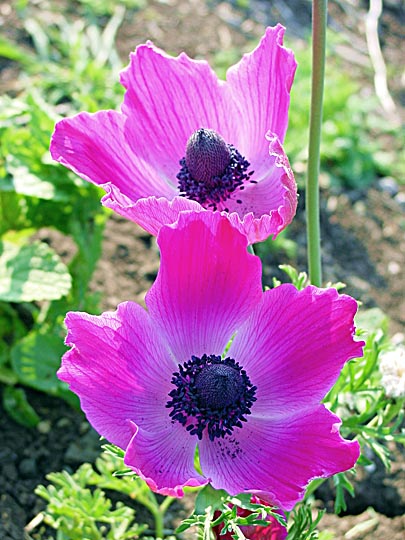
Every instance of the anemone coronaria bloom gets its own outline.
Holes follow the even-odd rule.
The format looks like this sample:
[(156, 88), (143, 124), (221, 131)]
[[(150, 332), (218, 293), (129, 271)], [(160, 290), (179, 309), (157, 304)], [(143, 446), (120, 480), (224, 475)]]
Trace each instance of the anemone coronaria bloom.
[(101, 202), (156, 235), (162, 225), (175, 222), (180, 211), (216, 210), (228, 213), (233, 225), (248, 236), (250, 243), (261, 241), (280, 232), (294, 218), (297, 202), (296, 184), (282, 145), (287, 128), (290, 91), (296, 67), (293, 53), (282, 46), (284, 28), (280, 25), (268, 29), (257, 48), (228, 70), (226, 81), (219, 80), (207, 62), (193, 60), (183, 53), (176, 58), (168, 55), (149, 42), (138, 47), (130, 57), (130, 64), (121, 74), (121, 82), (126, 91), (121, 111), (101, 111), (94, 114), (82, 113), (57, 123), (50, 147), (53, 158), (74, 171), (85, 179), (103, 187), (106, 193)]
[[(287, 536), (287, 528), (279, 522), (273, 515), (267, 515), (265, 519), (268, 523), (267, 525), (241, 525), (240, 528), (244, 536), (249, 540), (285, 540)], [(232, 531), (224, 529), (224, 523), (221, 523), (213, 527), (213, 535), (216, 540), (234, 540), (235, 535)], [(242, 517), (249, 517), (253, 512), (247, 509), (237, 507), (237, 516)], [(250, 503), (260, 504), (264, 503), (258, 498), (253, 496)], [(220, 517), (221, 514), (218, 510), (214, 515), (215, 520)], [(281, 512), (280, 513), (285, 520), (285, 515)]]
[[(81, 406), (94, 428), (110, 442), (125, 450), (125, 462), (157, 493), (182, 497), (184, 486), (199, 486), (208, 483), (233, 495), (247, 491), (286, 510), (304, 495), (305, 487), (312, 478), (328, 476), (352, 467), (359, 455), (358, 442), (344, 440), (339, 433), (340, 420), (320, 403), (336, 380), (342, 367), (349, 358), (361, 356), (363, 343), (354, 341), (353, 318), (357, 308), (355, 300), (332, 289), (324, 290), (311, 286), (299, 291), (288, 283), (264, 292), (261, 285), (261, 264), (259, 258), (247, 252), (247, 237), (233, 228), (226, 217), (214, 212), (180, 214), (177, 224), (162, 227), (158, 236), (161, 258), (160, 272), (145, 299), (147, 310), (133, 302), (122, 302), (116, 311), (97, 316), (72, 311), (66, 316), (67, 333), (66, 344), (72, 348), (64, 355), (58, 375), (80, 397)], [(196, 471), (194, 462), (197, 444), (202, 474)]]

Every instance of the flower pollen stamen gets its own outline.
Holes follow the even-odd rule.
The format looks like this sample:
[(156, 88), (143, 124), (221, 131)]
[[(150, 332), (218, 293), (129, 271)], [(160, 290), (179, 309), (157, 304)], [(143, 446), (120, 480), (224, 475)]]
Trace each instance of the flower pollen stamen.
[(179, 366), (179, 371), (173, 374), (172, 382), (175, 387), (169, 394), (170, 398), (165, 407), (172, 408), (170, 414), (171, 420), (180, 422), (192, 435), (196, 435), (201, 440), (205, 429), (211, 441), (231, 434), (235, 426), (241, 428), (242, 422), (246, 421), (245, 415), (250, 414), (251, 406), (256, 399), (255, 394), (257, 389), (250, 381), (246, 373), (234, 359), (228, 357), (223, 359), (219, 356), (205, 354), (200, 358), (192, 356), (190, 360)]
[(238, 151), (233, 145), (229, 144), (217, 133), (212, 129), (201, 128), (193, 133), (187, 142), (185, 156), (180, 161), (181, 168), (177, 176), (180, 195), (196, 201), (206, 208), (217, 210), (219, 205), (228, 200), (237, 189), (244, 190), (244, 182), (258, 183), (250, 178), (255, 171), (246, 172), (251, 165)]

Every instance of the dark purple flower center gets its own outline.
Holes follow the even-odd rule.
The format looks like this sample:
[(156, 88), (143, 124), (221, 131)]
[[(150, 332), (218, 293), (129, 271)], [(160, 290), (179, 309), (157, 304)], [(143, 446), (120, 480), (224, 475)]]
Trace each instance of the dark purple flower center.
[[(201, 128), (193, 133), (187, 142), (185, 156), (180, 161), (181, 168), (177, 176), (180, 195), (199, 202), (202, 206), (216, 210), (219, 206), (223, 207), (225, 202), (232, 197), (235, 191), (244, 189), (244, 182), (257, 183), (251, 177), (254, 171), (247, 172), (250, 164), (238, 151), (233, 145), (229, 144), (217, 133), (212, 129)], [(241, 203), (241, 199), (236, 199), (236, 202)]]
[(201, 440), (205, 429), (211, 441), (218, 437), (222, 438), (232, 433), (234, 427), (242, 427), (242, 422), (246, 421), (245, 415), (250, 414), (250, 408), (256, 399), (255, 394), (257, 389), (250, 381), (246, 373), (234, 359), (228, 358), (223, 359), (219, 356), (205, 354), (200, 358), (192, 356), (190, 360), (179, 366), (179, 371), (173, 374), (172, 382), (175, 388), (169, 393), (170, 398), (165, 407), (173, 409), (170, 413), (173, 421), (177, 421), (184, 425), (191, 435), (196, 435)]
[(223, 138), (213, 130), (204, 129), (200, 129), (193, 133), (189, 139), (186, 146), (185, 163), (191, 176), (198, 181), (208, 185), (212, 184), (212, 179), (217, 176), (222, 176), (231, 159), (231, 152)]

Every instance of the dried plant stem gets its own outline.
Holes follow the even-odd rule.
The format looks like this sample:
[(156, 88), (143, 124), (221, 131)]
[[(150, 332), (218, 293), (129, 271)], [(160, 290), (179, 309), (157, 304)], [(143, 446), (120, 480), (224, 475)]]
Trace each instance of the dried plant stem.
[(24, 533), (29, 533), (35, 529), (35, 528), (43, 522), (45, 516), (44, 516), (43, 512), (39, 512), (24, 528)]
[(325, 65), (326, 45), (327, 0), (313, 0), (312, 17), (312, 83), (308, 163), (306, 193), (306, 210), (309, 278), (312, 284), (320, 286), (322, 281), (320, 237), (319, 202), (319, 171), (322, 113)]
[(379, 19), (382, 13), (382, 0), (370, 0), (370, 6), (365, 20), (366, 24), (366, 36), (369, 54), (374, 70), (374, 80), (375, 90), (381, 104), (384, 109), (393, 119), (397, 120), (395, 115), (396, 107), (394, 102), (388, 89), (387, 80), (387, 73), (378, 35), (378, 25)]

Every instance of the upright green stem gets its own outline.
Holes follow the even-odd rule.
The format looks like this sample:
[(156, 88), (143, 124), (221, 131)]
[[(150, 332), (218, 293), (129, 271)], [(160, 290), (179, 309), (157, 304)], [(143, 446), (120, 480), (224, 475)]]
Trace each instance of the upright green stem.
[(322, 284), (320, 237), (319, 200), (319, 173), (320, 151), (322, 116), (326, 47), (327, 0), (313, 0), (312, 17), (312, 83), (308, 163), (306, 193), (307, 238), (308, 250), (308, 262), (310, 282), (318, 287)]
[(163, 514), (158, 511), (154, 513), (155, 527), (155, 535), (156, 539), (160, 539), (160, 540), (164, 539), (164, 514)]
[(160, 504), (159, 508), (161, 513), (165, 514), (169, 507), (176, 499), (175, 497), (166, 496), (162, 503)]
[(176, 499), (175, 497), (171, 497), (167, 496), (160, 505), (154, 508), (153, 513), (154, 518), (155, 522), (155, 537), (160, 539), (164, 539), (164, 517), (169, 507)]

